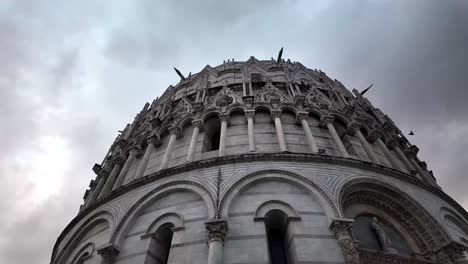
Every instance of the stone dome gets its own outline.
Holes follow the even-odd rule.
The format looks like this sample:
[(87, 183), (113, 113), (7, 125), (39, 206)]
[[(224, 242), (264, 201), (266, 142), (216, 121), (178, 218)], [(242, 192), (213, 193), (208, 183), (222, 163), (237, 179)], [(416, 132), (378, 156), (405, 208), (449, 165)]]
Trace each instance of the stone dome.
[(433, 174), (417, 156), (418, 148), (410, 143), (390, 118), (364, 97), (366, 91), (347, 90), (340, 81), (331, 79), (322, 71), (309, 69), (300, 63), (281, 60), (259, 60), (252, 57), (246, 61), (229, 60), (216, 67), (207, 66), (199, 73), (185, 76), (176, 69), (182, 80), (177, 85), (168, 87), (162, 96), (147, 104), (115, 139), (102, 163), (94, 165), (95, 179), (91, 181), (78, 214), (57, 239), (51, 258), (52, 264), (99, 263), (347, 263), (465, 263), (463, 253), (468, 245), (468, 213), (440, 189)]

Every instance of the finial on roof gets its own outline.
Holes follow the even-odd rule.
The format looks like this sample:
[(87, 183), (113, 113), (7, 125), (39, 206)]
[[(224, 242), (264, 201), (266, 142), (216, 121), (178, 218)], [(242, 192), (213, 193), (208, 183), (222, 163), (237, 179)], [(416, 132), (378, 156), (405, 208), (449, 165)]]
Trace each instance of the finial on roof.
[(176, 73), (182, 78), (180, 79), (185, 81), (186, 79), (182, 73), (176, 68), (174, 66), (174, 70), (176, 71)]
[(361, 92), (359, 93), (362, 95), (363, 95), (375, 84), (371, 84), (370, 86)]
[(283, 47), (282, 47), (279, 52), (277, 59), (277, 61), (275, 62), (280, 63), (281, 61), (281, 59), (283, 51)]

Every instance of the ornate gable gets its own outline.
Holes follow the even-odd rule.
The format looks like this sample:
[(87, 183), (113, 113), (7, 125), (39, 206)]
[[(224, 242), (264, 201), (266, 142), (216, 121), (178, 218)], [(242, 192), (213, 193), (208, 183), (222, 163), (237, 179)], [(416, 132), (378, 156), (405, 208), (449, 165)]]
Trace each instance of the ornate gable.
[(193, 108), (189, 101), (185, 98), (182, 98), (172, 112), (173, 112), (175, 116), (179, 117), (183, 116), (187, 114), (193, 113)]
[(258, 102), (270, 102), (275, 101), (277, 102), (288, 103), (292, 102), (292, 99), (287, 95), (282, 92), (276, 87), (272, 84), (271, 80), (267, 80), (267, 83), (262, 90), (255, 93), (255, 101)]
[(312, 86), (306, 93), (305, 104), (308, 105), (312, 105), (319, 108), (326, 109), (338, 108), (338, 106), (324, 94), (315, 86)]
[(226, 86), (223, 86), (223, 87), (216, 95), (211, 98), (210, 99), (207, 105), (210, 107), (224, 107), (233, 104), (240, 103), (242, 102), (242, 98), (236, 93)]

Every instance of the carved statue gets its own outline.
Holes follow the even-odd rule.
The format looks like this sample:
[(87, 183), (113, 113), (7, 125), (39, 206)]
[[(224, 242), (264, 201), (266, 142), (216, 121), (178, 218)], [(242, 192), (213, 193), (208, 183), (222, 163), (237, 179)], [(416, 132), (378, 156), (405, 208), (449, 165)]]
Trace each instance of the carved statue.
[(396, 253), (396, 250), (392, 247), (392, 243), (390, 239), (384, 230), (382, 226), (376, 217), (372, 217), (371, 227), (372, 229), (375, 233), (380, 243), (382, 250), (389, 253)]

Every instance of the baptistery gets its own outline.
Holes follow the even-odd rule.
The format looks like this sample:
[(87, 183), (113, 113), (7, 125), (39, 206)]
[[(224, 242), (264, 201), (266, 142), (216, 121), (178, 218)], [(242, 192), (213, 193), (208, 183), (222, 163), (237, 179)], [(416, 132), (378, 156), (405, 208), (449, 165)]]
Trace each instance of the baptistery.
[(467, 263), (465, 254), (468, 244), (468, 213), (442, 190), (426, 163), (418, 158), (418, 148), (410, 142), (392, 120), (364, 96), (369, 89), (348, 91), (342, 83), (319, 70), (307, 68), (300, 63), (282, 59), (282, 50), (277, 59), (261, 60), (251, 57), (245, 61), (230, 59), (215, 67), (207, 66), (198, 73), (185, 76), (175, 68), (181, 79), (175, 86), (170, 85), (160, 97), (145, 105), (132, 122), (119, 132), (103, 161), (92, 168), (96, 176), (90, 183), (77, 216), (67, 225), (58, 238), (52, 252), (51, 264), (130, 263), (152, 264), (161, 263), (237, 263), (296, 263), (300, 264), (375, 263)]

